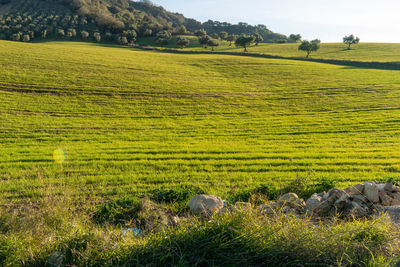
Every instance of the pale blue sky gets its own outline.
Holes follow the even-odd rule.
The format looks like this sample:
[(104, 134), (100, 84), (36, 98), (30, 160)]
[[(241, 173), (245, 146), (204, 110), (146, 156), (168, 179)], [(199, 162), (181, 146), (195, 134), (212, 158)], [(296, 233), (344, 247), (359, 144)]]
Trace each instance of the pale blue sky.
[(273, 31), (284, 34), (299, 33), (306, 39), (318, 38), (325, 42), (340, 42), (343, 36), (352, 33), (360, 37), (363, 42), (400, 42), (400, 0), (394, 0), (270, 0), (152, 0), (155, 4), (163, 6), (168, 10), (181, 13), (188, 17), (194, 18), (203, 22), (209, 19), (234, 23), (242, 21), (252, 24), (264, 24)]

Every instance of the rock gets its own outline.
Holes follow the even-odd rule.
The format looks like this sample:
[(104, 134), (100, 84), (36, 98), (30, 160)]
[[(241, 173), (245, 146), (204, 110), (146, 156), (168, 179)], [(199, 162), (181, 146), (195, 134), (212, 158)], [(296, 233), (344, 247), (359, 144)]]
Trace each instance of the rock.
[(391, 192), (400, 192), (400, 187), (398, 186), (393, 186), (393, 191)]
[(53, 267), (58, 267), (62, 266), (63, 258), (63, 254), (60, 252), (55, 252), (48, 258), (47, 262), (48, 266)]
[(295, 209), (298, 212), (303, 212), (306, 206), (306, 204), (303, 199), (301, 199), (294, 193), (287, 193), (279, 198), (278, 200), (278, 204), (279, 204), (282, 206), (287, 206), (291, 208), (291, 209)]
[(380, 191), (379, 193), (379, 197), (380, 203), (384, 206), (390, 206), (392, 201), (392, 198), (384, 191)]
[(321, 196), (317, 194), (313, 194), (306, 202), (306, 207), (307, 211), (311, 211), (311, 212), (321, 204), (322, 200), (322, 196)]
[(356, 202), (361, 205), (366, 203), (368, 202), (367, 198), (362, 195), (356, 195), (352, 197), (354, 202)]
[(330, 189), (328, 192), (329, 196), (327, 200), (330, 205), (332, 205), (339, 199), (344, 195), (348, 196), (348, 195), (344, 190), (336, 189)]
[(391, 220), (395, 222), (399, 222), (400, 220), (400, 206), (390, 206), (388, 207), (384, 207), (383, 212), (384, 212), (390, 216)]
[(366, 198), (370, 201), (374, 203), (380, 202), (379, 201), (379, 193), (378, 186), (374, 183), (369, 182), (365, 182), (364, 185), (364, 190), (363, 192)]
[(216, 196), (208, 195), (196, 195), (190, 200), (189, 205), (190, 210), (196, 215), (211, 215), (211, 214), (219, 212), (224, 206), (222, 199)]
[(400, 201), (400, 192), (396, 192), (391, 194), (392, 198)]
[(298, 194), (292, 193), (288, 193), (283, 195), (278, 199), (278, 202), (293, 202), (299, 199), (300, 198), (296, 195)]
[(339, 209), (341, 209), (345, 208), (346, 205), (349, 201), (350, 196), (346, 193), (347, 194), (343, 194), (339, 199), (335, 201), (334, 206)]
[(347, 188), (344, 190), (348, 195), (352, 197), (353, 196), (362, 194), (362, 193), (364, 189), (364, 185), (362, 184), (358, 184), (352, 187), (348, 188)]
[(391, 183), (386, 183), (384, 187), (384, 190), (388, 192), (393, 192), (394, 190), (394, 185)]
[(251, 203), (245, 202), (236, 202), (234, 206), (234, 208), (240, 211), (247, 211), (252, 209)]
[(396, 199), (392, 199), (392, 200), (389, 206), (400, 206), (400, 200)]
[(352, 205), (352, 209), (351, 212), (354, 217), (358, 218), (365, 217), (369, 215), (368, 213), (368, 209), (362, 206), (356, 202), (352, 202), (351, 205)]
[(384, 191), (384, 189), (386, 185), (387, 184), (377, 184), (378, 190), (379, 191)]
[(180, 219), (178, 216), (172, 216), (172, 217), (169, 222), (168, 225), (171, 226), (175, 226), (179, 223)]
[(314, 214), (321, 217), (325, 217), (329, 216), (334, 213), (335, 213), (335, 208), (326, 201), (322, 201), (313, 211)]
[(263, 204), (258, 207), (258, 211), (262, 214), (273, 215), (279, 212), (280, 206), (275, 202), (271, 202), (267, 204)]

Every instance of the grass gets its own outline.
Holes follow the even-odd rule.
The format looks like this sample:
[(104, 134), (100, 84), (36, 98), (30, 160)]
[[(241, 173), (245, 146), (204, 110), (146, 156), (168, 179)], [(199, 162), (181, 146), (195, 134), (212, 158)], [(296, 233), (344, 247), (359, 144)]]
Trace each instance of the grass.
[[(246, 221), (237, 221), (235, 216), (218, 219), (211, 225), (191, 222), (198, 231), (189, 231), (185, 228), (152, 234), (144, 239), (125, 240), (117, 226), (96, 224), (88, 211), (109, 200), (130, 199), (146, 195), (158, 202), (178, 201), (172, 211), (183, 212), (190, 195), (176, 189), (183, 186), (228, 198), (242, 199), (267, 185), (277, 189), (286, 187), (293, 180), (306, 178), (320, 188), (327, 185), (318, 181), (336, 181), (339, 188), (367, 180), (400, 179), (399, 123), (400, 119), (400, 78), (398, 71), (356, 68), (310, 62), (214, 55), (179, 55), (137, 50), (125, 47), (69, 42), (54, 42), (35, 44), (0, 41), (0, 234), (3, 240), (0, 244), (0, 259), (7, 265), (41, 265), (56, 250), (62, 251), (69, 262), (85, 265), (100, 265), (142, 260), (144, 266), (151, 257), (179, 264), (194, 264), (186, 252), (190, 250), (189, 242), (196, 240), (209, 240), (212, 248), (197, 251), (211, 260), (210, 265), (220, 263), (225, 252), (210, 254), (215, 247), (232, 251), (253, 243), (242, 252), (255, 262), (273, 255), (277, 260), (288, 259), (288, 264), (296, 261), (276, 247), (287, 242), (292, 226), (300, 241), (302, 236), (294, 221), (266, 224), (268, 229), (280, 226), (286, 229), (275, 240), (265, 241), (268, 231), (251, 236)], [(374, 233), (359, 244), (341, 250), (337, 244), (325, 254), (320, 251), (330, 246), (323, 243), (304, 254), (320, 263), (324, 257), (331, 263), (388, 260), (389, 254), (386, 224), (380, 224), (373, 230), (379, 237), (376, 242)], [(333, 244), (349, 242), (348, 229), (367, 229), (369, 222), (357, 222), (337, 223), (338, 235)], [(306, 241), (318, 236), (328, 238), (328, 232), (336, 226), (317, 226), (305, 234)], [(229, 227), (228, 232), (221, 232), (223, 243), (208, 238), (223, 225)], [(51, 156), (57, 148), (67, 154), (64, 163), (56, 163)], [(283, 251), (297, 252), (307, 247), (305, 242), (297, 247), (291, 242)], [(164, 249), (168, 241), (179, 244), (174, 251)], [(310, 224), (306, 219), (300, 225)]]
[[(320, 50), (311, 54), (311, 58), (317, 59), (334, 60), (342, 60), (368, 62), (385, 62), (400, 63), (400, 44), (394, 43), (362, 43), (355, 45), (353, 45), (351, 50), (347, 50), (347, 46), (342, 43), (322, 43)], [(299, 43), (289, 43), (285, 44), (269, 43), (261, 43), (258, 45), (252, 44), (248, 49), (250, 53), (256, 53), (282, 57), (305, 57), (307, 53), (298, 50)], [(220, 41), (220, 46), (213, 48), (217, 52), (243, 52), (243, 48), (237, 47), (233, 43), (230, 47), (228, 41)], [(210, 48), (204, 49), (198, 42), (197, 38), (193, 36), (185, 36), (190, 39), (191, 44), (183, 50), (206, 51), (210, 51)], [(154, 42), (154, 38), (148, 37), (146, 38), (139, 39), (138, 43), (144, 45), (158, 47)], [(169, 48), (176, 48), (176, 38), (175, 36), (166, 47)]]

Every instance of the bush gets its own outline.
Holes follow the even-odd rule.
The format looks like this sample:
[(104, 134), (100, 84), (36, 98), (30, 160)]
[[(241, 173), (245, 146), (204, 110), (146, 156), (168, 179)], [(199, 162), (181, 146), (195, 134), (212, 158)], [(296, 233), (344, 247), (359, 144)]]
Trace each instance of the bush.
[(136, 216), (140, 208), (139, 201), (137, 198), (123, 198), (105, 203), (98, 206), (94, 213), (93, 218), (94, 221), (99, 224), (106, 224), (104, 223), (115, 225), (123, 225), (127, 224), (130, 220)]
[(248, 189), (239, 191), (239, 192), (228, 197), (229, 202), (234, 203), (239, 201), (246, 202), (250, 202), (255, 204), (259, 204), (264, 202), (267, 200), (272, 200), (277, 198), (279, 194), (279, 190), (273, 186), (269, 184), (265, 184), (250, 190)]
[(150, 199), (158, 203), (172, 204), (171, 208), (174, 212), (179, 213), (186, 212), (188, 204), (191, 198), (196, 195), (203, 194), (207, 193), (199, 187), (184, 185), (186, 186), (177, 187), (166, 189), (167, 188), (156, 189), (150, 192)]

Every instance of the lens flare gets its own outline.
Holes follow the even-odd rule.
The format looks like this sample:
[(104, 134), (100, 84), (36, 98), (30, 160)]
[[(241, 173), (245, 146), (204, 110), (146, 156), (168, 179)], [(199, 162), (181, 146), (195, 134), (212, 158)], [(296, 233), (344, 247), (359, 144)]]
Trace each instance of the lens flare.
[(66, 152), (62, 149), (59, 148), (53, 151), (53, 160), (57, 163), (61, 164), (62, 163), (66, 160)]

